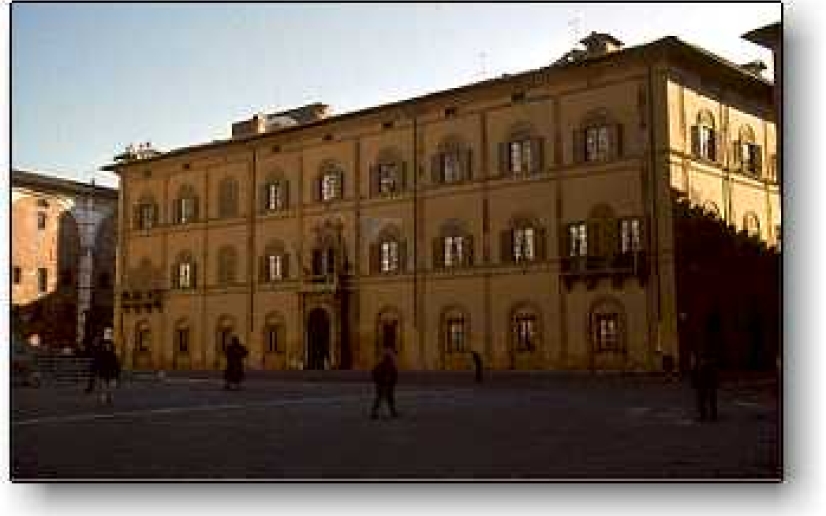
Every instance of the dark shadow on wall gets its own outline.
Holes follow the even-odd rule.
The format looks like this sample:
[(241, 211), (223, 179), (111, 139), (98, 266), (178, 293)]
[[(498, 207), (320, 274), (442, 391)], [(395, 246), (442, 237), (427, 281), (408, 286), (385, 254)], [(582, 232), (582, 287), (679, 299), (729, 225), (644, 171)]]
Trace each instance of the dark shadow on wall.
[(721, 336), (716, 353), (723, 369), (734, 371), (754, 371), (775, 369), (780, 351), (782, 320), (782, 263), (781, 254), (756, 237), (730, 227), (714, 213), (697, 206), (691, 206), (686, 197), (673, 193), (675, 262), (678, 324), (681, 368), (685, 371), (690, 367), (692, 354), (714, 340), (708, 334), (711, 321), (719, 314)]

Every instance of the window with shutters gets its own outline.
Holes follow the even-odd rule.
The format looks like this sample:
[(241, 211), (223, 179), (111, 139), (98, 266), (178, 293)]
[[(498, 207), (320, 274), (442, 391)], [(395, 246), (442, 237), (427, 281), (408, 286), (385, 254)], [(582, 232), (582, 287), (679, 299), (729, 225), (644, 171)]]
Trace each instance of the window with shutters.
[(286, 184), (282, 181), (274, 181), (265, 185), (265, 211), (279, 211), (284, 209), (287, 207), (286, 200)]
[(735, 166), (739, 166), (740, 170), (754, 177), (758, 177), (762, 170), (762, 148), (755, 143), (755, 135), (753, 130), (749, 125), (743, 125), (739, 131), (739, 140), (734, 143), (734, 152)]
[(235, 248), (227, 245), (218, 250), (218, 258), (216, 279), (218, 284), (224, 286), (235, 283), (236, 279), (237, 258)]
[(198, 200), (192, 187), (185, 185), (181, 187), (178, 195), (173, 204), (173, 219), (176, 224), (184, 224), (193, 222), (197, 219), (198, 204)]
[(139, 228), (143, 230), (151, 229), (154, 225), (155, 221), (154, 219), (155, 207), (150, 204), (141, 204), (139, 207)]
[(619, 230), (620, 234), (620, 247), (619, 251), (622, 253), (632, 253), (642, 250), (641, 231), (641, 227), (642, 221), (637, 218), (628, 218), (620, 220)]
[(536, 230), (532, 227), (525, 227), (523, 228), (517, 228), (513, 230), (513, 254), (515, 262), (532, 261), (536, 259)]
[(715, 127), (715, 121), (712, 113), (708, 110), (703, 110), (698, 113), (696, 124), (691, 129), (691, 138), (692, 152), (695, 157), (711, 161), (716, 161), (717, 157), (717, 133)]
[(188, 289), (195, 288), (196, 283), (195, 270), (195, 263), (191, 254), (187, 251), (182, 251), (177, 257), (172, 267), (171, 275), (172, 287), (176, 289)]
[(587, 224), (583, 222), (570, 223), (567, 228), (569, 243), (568, 256), (573, 257), (583, 257), (588, 255), (588, 243)]
[(471, 167), (472, 157), (471, 151), (469, 147), (462, 138), (456, 135), (452, 135), (447, 137), (439, 144), (437, 153), (432, 156), (431, 172), (432, 172), (431, 182), (434, 184), (447, 184), (458, 183), (472, 179)]
[(178, 275), (178, 287), (184, 289), (191, 288), (193, 283), (192, 278), (192, 264), (188, 261), (179, 263), (177, 271)]
[(591, 339), (594, 350), (598, 352), (625, 352), (625, 313), (622, 305), (618, 300), (611, 298), (603, 298), (594, 303), (589, 315), (590, 323)]
[(450, 219), (442, 224), (438, 234), (433, 241), (433, 262), (435, 268), (448, 268), (469, 267), (473, 265), (473, 236), (465, 222), (458, 219)]
[(271, 282), (283, 279), (283, 255), (270, 254), (266, 258), (267, 275), (266, 279)]
[(586, 144), (585, 151), (585, 157), (586, 161), (591, 162), (604, 161), (608, 159), (610, 150), (609, 137), (609, 128), (606, 126), (590, 127), (585, 129), (585, 140)]
[(149, 351), (151, 347), (151, 331), (148, 322), (144, 321), (136, 323), (135, 334), (135, 351), (138, 352), (144, 353)]
[(465, 328), (464, 319), (462, 318), (452, 318), (447, 321), (447, 343), (448, 345), (447, 352), (464, 352), (466, 348)]
[(443, 309), (440, 318), (440, 346), (444, 353), (448, 355), (456, 353), (466, 353), (469, 349), (470, 320), (467, 312), (463, 307), (454, 305)]
[(525, 139), (518, 141), (511, 141), (509, 144), (509, 171), (514, 174), (525, 174), (533, 172), (532, 143), (531, 139)]
[(381, 243), (380, 248), (380, 270), (384, 273), (397, 271), (399, 267), (399, 244), (395, 241), (386, 241)]
[(459, 151), (445, 152), (441, 156), (442, 177), (441, 179), (443, 183), (453, 183), (463, 181), (461, 162), (461, 156)]
[(444, 237), (444, 265), (447, 267), (454, 267), (463, 265), (465, 260), (464, 240), (464, 236), (458, 235), (453, 235)]
[(218, 214), (219, 218), (228, 218), (238, 216), (238, 207), (239, 203), (238, 196), (238, 182), (233, 178), (224, 178), (219, 185), (219, 195)]
[(532, 351), (536, 349), (537, 339), (537, 318), (535, 314), (531, 313), (518, 313), (513, 320), (514, 345), (517, 351)]
[(265, 330), (265, 352), (272, 354), (280, 352), (279, 339), (279, 327), (273, 324), (269, 324)]
[(322, 174), (320, 178), (320, 182), (319, 186), (320, 190), (320, 201), (327, 202), (342, 198), (342, 173), (339, 169), (330, 167), (326, 169)]
[(383, 163), (378, 165), (377, 171), (378, 175), (378, 189), (380, 194), (384, 195), (388, 195), (396, 193), (400, 191), (400, 185), (399, 168), (396, 163)]

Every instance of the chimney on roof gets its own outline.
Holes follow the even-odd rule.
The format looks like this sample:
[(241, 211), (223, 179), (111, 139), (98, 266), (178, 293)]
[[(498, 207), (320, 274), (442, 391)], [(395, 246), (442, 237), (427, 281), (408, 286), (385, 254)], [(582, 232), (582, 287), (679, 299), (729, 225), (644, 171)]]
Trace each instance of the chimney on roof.
[(243, 137), (282, 129), (293, 126), (311, 123), (325, 118), (330, 115), (330, 106), (320, 103), (314, 103), (292, 109), (269, 114), (257, 113), (250, 119), (233, 123), (231, 129), (233, 138)]
[(749, 73), (758, 77), (762, 77), (762, 72), (766, 70), (768, 66), (761, 60), (756, 60), (744, 64), (740, 66), (743, 70)]
[(609, 34), (603, 33), (591, 32), (591, 34), (579, 41), (585, 46), (587, 57), (597, 57), (620, 50), (625, 45), (621, 41)]

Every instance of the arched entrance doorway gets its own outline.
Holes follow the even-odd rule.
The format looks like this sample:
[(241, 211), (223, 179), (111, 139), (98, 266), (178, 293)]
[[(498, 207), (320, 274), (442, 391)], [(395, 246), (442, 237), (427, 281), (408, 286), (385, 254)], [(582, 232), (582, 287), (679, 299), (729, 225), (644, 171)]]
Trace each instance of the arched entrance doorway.
[(307, 334), (308, 338), (307, 351), (307, 369), (325, 369), (325, 365), (329, 365), (330, 361), (330, 320), (326, 311), (321, 308), (316, 308), (310, 312), (307, 324)]

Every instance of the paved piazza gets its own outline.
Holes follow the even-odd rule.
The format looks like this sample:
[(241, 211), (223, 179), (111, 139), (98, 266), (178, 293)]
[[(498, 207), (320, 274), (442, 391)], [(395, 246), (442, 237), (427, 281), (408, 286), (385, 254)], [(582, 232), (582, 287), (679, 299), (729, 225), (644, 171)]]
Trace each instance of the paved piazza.
[(373, 390), (366, 373), (346, 372), (251, 375), (242, 391), (224, 391), (218, 377), (126, 381), (118, 389), (113, 407), (98, 407), (95, 396), (83, 394), (81, 384), (46, 385), (40, 388), (12, 388), (11, 453), (12, 480), (67, 479), (244, 479), (495, 479), (675, 479), (680, 478), (777, 479), (781, 477), (777, 385), (772, 381), (726, 382), (720, 392), (721, 420), (710, 425), (694, 421), (693, 392), (687, 384), (654, 377), (549, 373), (502, 373), (489, 376), (484, 384), (474, 385), (471, 374), (401, 373), (397, 397), (400, 419), (370, 420), (369, 413)]

